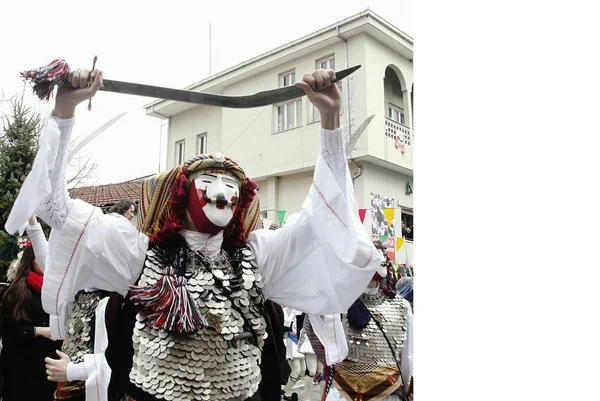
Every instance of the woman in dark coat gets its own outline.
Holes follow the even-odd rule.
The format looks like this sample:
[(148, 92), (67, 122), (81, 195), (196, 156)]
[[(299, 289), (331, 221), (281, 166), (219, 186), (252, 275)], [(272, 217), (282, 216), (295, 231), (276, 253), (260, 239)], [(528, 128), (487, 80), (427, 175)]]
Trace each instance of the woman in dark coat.
[(0, 321), (2, 341), (1, 362), (0, 370), (4, 380), (3, 401), (52, 401), (56, 383), (47, 380), (45, 361), (46, 356), (56, 358), (56, 350), (60, 350), (61, 342), (54, 340), (51, 336), (49, 326), (49, 316), (43, 310), (41, 300), (41, 288), (43, 281), (43, 275), (35, 259), (33, 248), (29, 241), (18, 264), (15, 278), (7, 289), (2, 292), (0, 307)]

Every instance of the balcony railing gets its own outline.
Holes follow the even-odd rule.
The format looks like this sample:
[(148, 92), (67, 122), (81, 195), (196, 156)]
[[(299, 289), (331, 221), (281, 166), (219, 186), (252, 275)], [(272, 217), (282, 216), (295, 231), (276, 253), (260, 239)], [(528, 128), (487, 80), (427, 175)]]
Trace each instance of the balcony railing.
[(406, 146), (411, 146), (412, 140), (412, 133), (410, 128), (391, 119), (387, 118), (385, 120), (385, 136), (395, 140), (399, 138), (396, 137), (399, 136), (403, 141)]

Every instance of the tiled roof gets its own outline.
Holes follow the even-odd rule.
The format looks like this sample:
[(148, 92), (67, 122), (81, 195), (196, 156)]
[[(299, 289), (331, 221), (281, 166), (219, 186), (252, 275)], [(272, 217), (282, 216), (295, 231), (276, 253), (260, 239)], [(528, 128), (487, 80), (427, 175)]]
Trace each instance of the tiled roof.
[(70, 198), (83, 200), (95, 206), (100, 207), (112, 206), (121, 199), (125, 198), (138, 202), (142, 183), (145, 177), (141, 177), (132, 180), (120, 183), (69, 189)]

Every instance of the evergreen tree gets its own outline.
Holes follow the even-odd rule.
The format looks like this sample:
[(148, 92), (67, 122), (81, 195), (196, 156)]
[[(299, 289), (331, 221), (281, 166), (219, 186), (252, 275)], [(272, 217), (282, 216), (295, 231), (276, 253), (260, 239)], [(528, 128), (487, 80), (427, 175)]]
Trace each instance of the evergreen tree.
[[(11, 102), (12, 110), (8, 117), (3, 118), (3, 130), (0, 136), (0, 227), (3, 231), (7, 219), (13, 204), (26, 177), (32, 167), (34, 159), (38, 149), (38, 139), (41, 129), (39, 113), (34, 112), (24, 105), (22, 96)], [(11, 260), (15, 258), (18, 251), (14, 237), (8, 236), (5, 231), (0, 236), (0, 280), (4, 280), (6, 270)]]

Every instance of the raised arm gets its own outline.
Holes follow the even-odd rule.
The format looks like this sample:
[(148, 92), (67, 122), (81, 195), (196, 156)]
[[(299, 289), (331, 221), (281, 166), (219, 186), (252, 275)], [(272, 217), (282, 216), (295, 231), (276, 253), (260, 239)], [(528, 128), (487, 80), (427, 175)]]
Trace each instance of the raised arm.
[(35, 216), (31, 216), (28, 223), (27, 232), (31, 241), (32, 245), (34, 251), (35, 259), (40, 269), (43, 273), (45, 271), (47, 255), (48, 251), (48, 242), (43, 231), (41, 226), (38, 222)]
[(321, 150), (317, 160), (313, 182), (301, 212), (290, 217), (283, 228), (275, 231), (259, 230), (252, 233), (249, 238), (249, 244), (255, 251), (257, 262), (265, 283), (265, 296), (275, 302), (311, 314), (331, 314), (342, 313), (355, 301), (372, 277), (381, 260), (370, 238), (360, 221), (353, 188), (344, 152), (343, 137), (339, 124), (340, 94), (336, 85), (329, 86), (335, 76), (333, 72), (320, 70), (304, 76), (303, 80), (295, 85), (303, 89), (312, 103), (318, 108), (321, 114)]
[(13, 206), (5, 227), (8, 233), (14, 233), (34, 212), (53, 228), (61, 229), (65, 222), (70, 210), (71, 203), (66, 186), (66, 170), (68, 147), (70, 141), (72, 129), (75, 121), (74, 116), (75, 107), (84, 100), (92, 97), (102, 85), (102, 71), (91, 72), (78, 70), (69, 74), (68, 81), (75, 89), (58, 88), (55, 109), (47, 121), (40, 136), (40, 146), (31, 171), (25, 181)]

